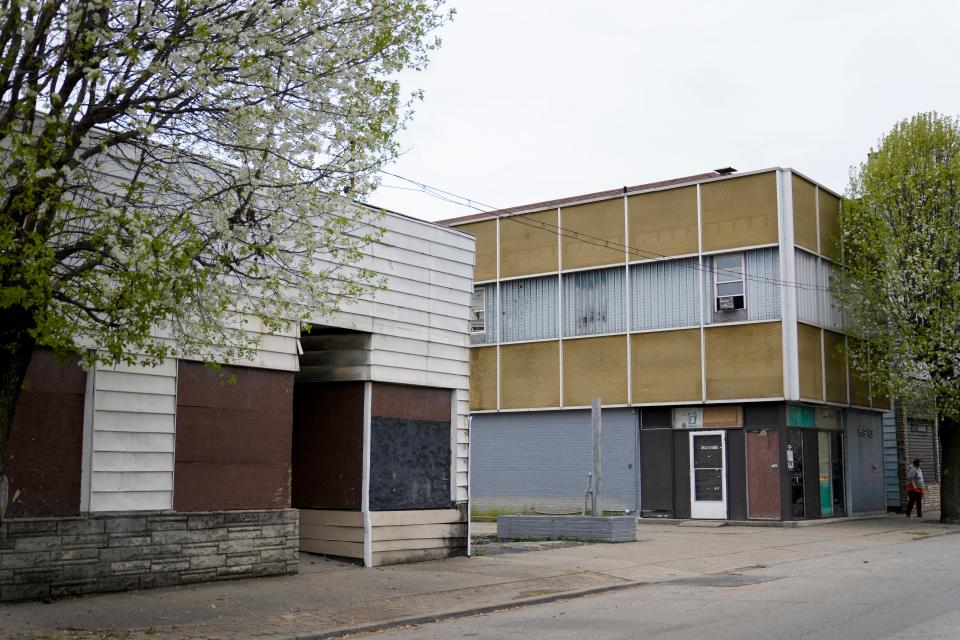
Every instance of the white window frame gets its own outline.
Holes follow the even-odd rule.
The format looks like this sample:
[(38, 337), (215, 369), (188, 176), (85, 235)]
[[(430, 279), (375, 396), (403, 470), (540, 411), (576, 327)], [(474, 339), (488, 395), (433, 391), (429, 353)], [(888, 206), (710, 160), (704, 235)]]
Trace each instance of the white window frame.
[[(485, 285), (474, 286), (471, 300), (469, 325), (470, 335), (486, 335), (485, 311), (487, 290)], [(480, 295), (480, 306), (478, 308), (474, 305), (478, 292)], [(480, 329), (475, 328), (476, 322), (480, 322)]]
[[(743, 252), (736, 254), (719, 254), (713, 256), (713, 281), (714, 313), (735, 313), (739, 311), (745, 311), (747, 307), (746, 266), (745, 255)], [(728, 284), (735, 283), (740, 282), (742, 289), (743, 307), (732, 309), (719, 309), (719, 284)], [(739, 256), (740, 260), (740, 279), (731, 279), (720, 282), (720, 270), (717, 264), (717, 257)], [(721, 296), (724, 297), (737, 297), (735, 296)], [(726, 275), (724, 276), (729, 278), (732, 276)], [(723, 269), (724, 273), (728, 270)]]

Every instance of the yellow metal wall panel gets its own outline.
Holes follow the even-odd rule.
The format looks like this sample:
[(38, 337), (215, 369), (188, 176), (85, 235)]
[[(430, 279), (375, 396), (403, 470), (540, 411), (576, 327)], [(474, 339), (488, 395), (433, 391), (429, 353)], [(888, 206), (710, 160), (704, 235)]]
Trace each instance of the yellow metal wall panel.
[[(569, 207), (564, 207), (561, 211), (561, 225), (565, 231), (562, 241), (563, 269), (569, 269), (620, 263), (625, 261), (624, 236), (624, 207), (622, 198), (618, 197), (602, 201)], [(582, 234), (588, 238), (569, 237), (572, 233)], [(603, 241), (608, 241), (611, 245), (604, 245)]]
[(560, 406), (559, 341), (550, 341), (501, 346), (501, 409), (556, 407)]
[(471, 410), (491, 410), (497, 408), (497, 364), (496, 347), (472, 347), (470, 351), (470, 399), (469, 404)]
[(798, 335), (799, 385), (801, 398), (823, 400), (823, 363), (821, 355), (821, 349), (820, 328), (798, 322)]
[(817, 216), (816, 203), (817, 193), (816, 186), (793, 173), (792, 178), (793, 208), (795, 244), (814, 252), (818, 252)]
[(839, 217), (840, 199), (822, 189), (819, 189), (819, 198), (820, 253), (835, 260), (840, 260), (841, 255), (839, 244)]
[(861, 378), (852, 367), (850, 370), (850, 404), (866, 407), (871, 407), (870, 401), (869, 386), (867, 382)]
[(631, 255), (630, 260), (642, 259), (646, 257), (685, 255), (697, 252), (697, 209), (696, 186), (691, 186), (636, 195), (628, 198), (629, 232), (629, 246), (642, 252), (650, 252), (657, 255)]
[(658, 402), (702, 401), (700, 342), (699, 329), (641, 333), (631, 335), (632, 399), (633, 403)]
[(705, 329), (705, 351), (707, 396), (709, 400), (753, 398), (784, 397), (781, 323), (770, 323), (709, 327)]
[(600, 397), (604, 404), (625, 404), (627, 400), (627, 369), (626, 336), (608, 336), (610, 337), (587, 338), (565, 341), (563, 347), (564, 377), (563, 375), (564, 406), (572, 406), (589, 405), (593, 397)]
[(702, 234), (704, 251), (710, 251), (765, 244), (778, 243), (778, 222), (776, 171), (706, 183), (701, 186)]
[(832, 402), (847, 403), (847, 386), (845, 356), (843, 350), (844, 339), (842, 335), (831, 331), (824, 330), (824, 348), (826, 387), (826, 400)]
[(501, 244), (500, 249), (501, 277), (507, 277), (554, 272), (558, 270), (557, 215), (556, 209), (546, 211), (515, 216), (507, 216), (501, 219)]
[(496, 220), (489, 220), (457, 226), (456, 230), (475, 235), (476, 241), (476, 252), (474, 276), (475, 281), (491, 280), (496, 278)]

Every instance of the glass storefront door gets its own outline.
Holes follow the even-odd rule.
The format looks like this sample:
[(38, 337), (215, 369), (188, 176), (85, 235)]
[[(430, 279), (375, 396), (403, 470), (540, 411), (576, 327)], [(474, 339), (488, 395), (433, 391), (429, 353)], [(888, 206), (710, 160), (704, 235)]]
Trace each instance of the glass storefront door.
[(706, 431), (690, 433), (691, 511), (691, 518), (722, 519), (727, 518), (725, 459), (724, 441), (726, 434), (722, 431)]
[[(787, 462), (790, 479), (792, 507), (792, 514), (795, 519), (805, 518), (803, 464), (804, 464), (802, 431), (797, 429), (789, 429), (789, 438), (787, 458)], [(791, 465), (791, 455), (792, 457), (792, 468)]]

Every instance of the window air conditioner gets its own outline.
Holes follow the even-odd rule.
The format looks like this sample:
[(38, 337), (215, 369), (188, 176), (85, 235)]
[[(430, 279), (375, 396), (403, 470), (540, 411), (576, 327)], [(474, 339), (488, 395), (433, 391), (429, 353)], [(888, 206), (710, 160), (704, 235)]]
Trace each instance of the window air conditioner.
[(717, 309), (723, 311), (732, 310), (736, 309), (735, 303), (734, 296), (722, 296), (717, 298)]

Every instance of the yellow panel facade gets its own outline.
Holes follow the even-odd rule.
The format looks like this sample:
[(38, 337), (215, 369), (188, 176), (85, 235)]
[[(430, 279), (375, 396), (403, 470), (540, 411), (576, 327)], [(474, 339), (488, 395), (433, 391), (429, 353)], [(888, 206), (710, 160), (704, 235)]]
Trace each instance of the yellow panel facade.
[[(564, 236), (562, 240), (563, 268), (570, 269), (621, 263), (625, 261), (624, 236), (624, 208), (623, 199), (618, 197), (597, 202), (562, 208), (561, 213), (561, 225), (564, 230)], [(573, 233), (582, 234), (589, 237), (568, 237)], [(602, 241), (609, 241), (609, 246), (604, 245)]]
[(839, 218), (840, 200), (823, 189), (819, 189), (819, 217), (821, 254), (838, 261), (841, 256), (838, 244), (839, 232)]
[(501, 409), (509, 409), (556, 407), (560, 406), (559, 341), (550, 341), (501, 346)]
[(871, 407), (869, 384), (857, 375), (856, 371), (851, 368), (850, 373), (850, 403), (857, 406)]
[(557, 213), (555, 208), (544, 212), (502, 217), (501, 221), (500, 240), (500, 255), (501, 277), (509, 277), (554, 272), (558, 270)]
[(709, 251), (778, 243), (778, 222), (776, 171), (760, 174), (732, 178), (703, 184), (701, 188), (702, 234), (704, 251)]
[(564, 406), (582, 406), (589, 405), (594, 397), (600, 397), (603, 404), (625, 404), (627, 400), (627, 367), (626, 336), (611, 336), (607, 337), (587, 338), (563, 341), (563, 396)]
[(496, 347), (473, 347), (470, 351), (470, 410), (492, 410), (497, 408), (497, 370)]
[(781, 323), (776, 322), (713, 327), (705, 328), (705, 351), (707, 394), (707, 400), (784, 397)]
[(633, 403), (702, 401), (700, 338), (698, 329), (631, 334), (632, 396)]
[(816, 207), (817, 189), (813, 184), (793, 173), (792, 178), (794, 228), (795, 244), (814, 252), (818, 252), (817, 214)]
[(847, 403), (847, 383), (845, 357), (843, 350), (844, 339), (842, 335), (831, 331), (824, 330), (824, 346), (826, 389), (826, 400), (832, 402)]
[(474, 235), (476, 239), (476, 253), (474, 275), (474, 281), (491, 280), (497, 278), (496, 265), (496, 246), (497, 236), (495, 219), (485, 221), (456, 226), (457, 230)]
[(821, 329), (810, 325), (798, 323), (799, 386), (800, 397), (806, 399), (823, 400), (823, 370), (821, 352), (821, 341), (820, 337)]
[(636, 195), (628, 198), (629, 232), (629, 245), (639, 253), (649, 252), (656, 255), (630, 255), (631, 261), (648, 257), (684, 255), (697, 252), (697, 199), (695, 186), (691, 186)]

